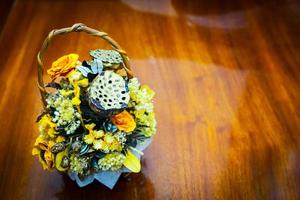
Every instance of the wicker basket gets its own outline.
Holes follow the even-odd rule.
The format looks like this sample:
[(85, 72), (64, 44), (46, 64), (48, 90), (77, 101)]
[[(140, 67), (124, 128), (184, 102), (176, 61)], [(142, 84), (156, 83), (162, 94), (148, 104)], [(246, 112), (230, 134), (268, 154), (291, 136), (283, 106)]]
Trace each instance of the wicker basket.
[[(76, 181), (79, 186), (82, 187), (91, 183), (95, 179), (112, 189), (122, 173), (134, 172), (138, 173), (141, 169), (140, 159), (143, 151), (152, 141), (151, 137), (155, 132), (155, 127), (156, 123), (153, 109), (152, 100), (154, 93), (148, 86), (140, 86), (139, 82), (133, 76), (126, 53), (116, 42), (105, 33), (88, 27), (80, 22), (70, 27), (54, 30), (49, 33), (37, 55), (38, 69), (38, 85), (44, 109), (43, 113), (38, 118), (40, 135), (36, 141), (33, 150), (33, 155), (38, 155), (44, 169), (55, 169), (67, 172), (72, 180)], [(67, 72), (67, 74), (78, 73), (77, 79), (70, 78), (69, 75), (64, 75), (70, 86), (67, 90), (68, 95), (64, 95), (65, 89), (59, 90), (55, 93), (48, 92), (43, 80), (43, 74), (44, 68), (43, 61), (43, 56), (53, 38), (58, 35), (66, 34), (72, 32), (84, 32), (97, 37), (101, 38), (110, 44), (114, 51), (114, 55), (117, 54), (118, 65), (117, 69), (104, 70), (102, 64), (106, 62), (106, 59), (98, 60), (93, 58), (92, 62), (101, 65), (101, 72), (97, 72), (91, 80), (79, 70), (85, 67), (76, 58), (76, 63), (81, 66), (74, 65), (71, 72)], [(104, 88), (106, 92), (112, 88), (114, 92), (104, 94), (106, 99), (100, 99), (106, 102), (106, 100), (113, 101), (115, 107), (100, 107), (102, 110), (94, 103), (97, 98), (100, 101), (97, 95), (102, 96), (97, 89), (102, 80), (106, 84), (110, 83), (107, 88)], [(49, 99), (55, 101), (55, 97), (61, 102), (68, 102), (69, 107), (72, 111), (74, 118), (70, 119), (66, 127), (65, 119), (60, 124), (60, 118), (65, 112), (69, 117), (69, 111), (64, 112), (58, 103), (53, 104), (49, 103)], [(143, 104), (147, 105), (150, 110), (138, 115), (134, 113), (138, 104), (143, 108)], [(141, 98), (144, 94), (146, 101), (131, 101), (131, 95), (133, 92), (140, 93), (135, 98)], [(51, 83), (61, 86), (60, 83), (55, 82), (56, 76)], [(83, 168), (81, 171), (77, 168), (71, 168), (78, 165)], [(79, 103), (72, 102), (76, 96)], [(70, 131), (69, 124), (76, 128)], [(149, 119), (151, 125), (147, 126), (148, 122), (144, 119)], [(134, 85), (131, 90), (129, 87), (130, 83)], [(83, 84), (85, 81), (85, 86), (79, 85), (79, 81)], [(107, 50), (93, 50), (96, 52), (101, 51), (109, 51)], [(84, 103), (85, 111), (81, 107)], [(88, 118), (85, 112), (90, 114)], [(97, 94), (95, 98), (91, 95)], [(121, 70), (124, 73), (117, 73)], [(124, 98), (124, 101), (117, 101)], [(139, 121), (139, 118), (146, 117)], [(107, 94), (112, 94), (109, 98)], [(47, 152), (47, 158), (44, 157)], [(48, 125), (48, 129), (44, 128)], [(51, 134), (48, 130), (52, 130)]]

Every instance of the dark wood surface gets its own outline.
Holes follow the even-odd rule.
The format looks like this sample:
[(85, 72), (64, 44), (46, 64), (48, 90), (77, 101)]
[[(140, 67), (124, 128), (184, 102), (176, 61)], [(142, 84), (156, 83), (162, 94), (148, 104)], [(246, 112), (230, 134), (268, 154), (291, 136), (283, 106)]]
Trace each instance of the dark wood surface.
[(1, 36), (1, 32), (4, 26), (8, 15), (9, 15), (11, 7), (13, 6), (14, 2), (14, 0), (0, 0), (0, 34)]
[[(55, 1), (51, 0), (35, 1), (16, 1), (7, 19), (0, 41), (0, 187), (1, 199), (238, 199), (300, 199), (300, 3), (296, 1), (255, 1), (203, 0), (187, 1), (175, 0), (153, 1), (138, 0), (122, 1)], [(158, 124), (158, 130), (153, 143), (145, 152), (142, 173), (132, 175), (129, 180), (121, 179), (112, 191), (96, 183), (81, 189), (66, 177), (56, 172), (43, 171), (36, 158), (31, 157), (31, 149), (37, 133), (35, 118), (42, 108), (36, 82), (36, 55), (47, 33), (52, 29), (69, 26), (76, 22), (82, 22), (92, 27), (109, 33), (127, 52), (130, 57), (133, 70), (143, 83), (149, 84), (156, 92), (155, 102)], [(108, 47), (103, 41), (83, 34), (74, 33), (56, 38), (46, 55), (47, 67), (55, 59), (67, 53), (76, 52), (83, 58), (88, 57), (88, 50)]]

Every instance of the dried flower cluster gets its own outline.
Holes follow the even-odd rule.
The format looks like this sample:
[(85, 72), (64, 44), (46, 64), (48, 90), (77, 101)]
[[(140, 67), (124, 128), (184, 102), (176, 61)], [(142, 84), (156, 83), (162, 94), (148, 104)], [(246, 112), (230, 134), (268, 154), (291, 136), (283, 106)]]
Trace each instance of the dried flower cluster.
[(55, 92), (48, 94), (46, 99), (47, 105), (37, 120), (39, 135), (35, 142), (32, 154), (37, 156), (44, 169), (54, 169), (65, 172), (72, 173), (76, 173), (79, 177), (83, 177), (102, 171), (114, 171), (126, 168), (134, 172), (140, 172), (140, 161), (135, 156), (133, 152), (139, 152), (135, 147), (146, 139), (154, 135), (156, 131), (156, 123), (152, 100), (154, 96), (154, 92), (146, 85), (141, 86), (137, 78), (130, 79), (122, 73), (120, 73), (123, 64), (121, 55), (116, 51), (110, 50), (97, 50), (89, 52), (93, 59), (87, 61), (80, 62), (78, 54), (72, 54), (66, 55), (53, 62), (52, 67), (47, 71), (53, 81), (46, 86), (55, 88)]

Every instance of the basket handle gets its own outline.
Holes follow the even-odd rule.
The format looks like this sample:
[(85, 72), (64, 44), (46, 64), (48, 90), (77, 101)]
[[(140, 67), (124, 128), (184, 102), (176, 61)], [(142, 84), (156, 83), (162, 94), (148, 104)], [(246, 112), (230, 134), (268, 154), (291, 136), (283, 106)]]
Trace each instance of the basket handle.
[(90, 35), (102, 38), (103, 39), (109, 43), (113, 49), (119, 52), (122, 58), (124, 63), (123, 67), (127, 74), (129, 78), (132, 78), (133, 76), (127, 55), (125, 51), (121, 48), (119, 44), (110, 37), (109, 37), (107, 33), (96, 30), (89, 27), (84, 24), (80, 23), (77, 23), (73, 25), (73, 26), (65, 28), (57, 29), (52, 30), (48, 35), (46, 39), (45, 39), (41, 48), (37, 55), (38, 71), (38, 85), (40, 92), (42, 100), (44, 106), (46, 106), (46, 97), (47, 91), (46, 91), (43, 79), (43, 73), (44, 67), (42, 59), (44, 54), (53, 38), (54, 37), (58, 35), (60, 35), (72, 32), (84, 32), (89, 34)]

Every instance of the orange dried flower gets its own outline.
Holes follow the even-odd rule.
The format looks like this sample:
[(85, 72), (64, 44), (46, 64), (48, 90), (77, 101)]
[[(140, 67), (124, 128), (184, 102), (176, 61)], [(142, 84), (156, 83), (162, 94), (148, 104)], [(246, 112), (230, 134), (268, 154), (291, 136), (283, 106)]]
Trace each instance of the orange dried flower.
[(111, 120), (118, 128), (118, 129), (127, 133), (132, 132), (136, 127), (136, 123), (133, 117), (128, 111), (124, 110), (124, 111), (116, 115), (112, 116)]
[(47, 70), (47, 73), (52, 77), (50, 78), (54, 79), (62, 75), (63, 76), (67, 75), (67, 74), (75, 68), (76, 64), (77, 60), (78, 62), (79, 55), (75, 54), (68, 54), (58, 59), (54, 62), (52, 64), (51, 68)]

